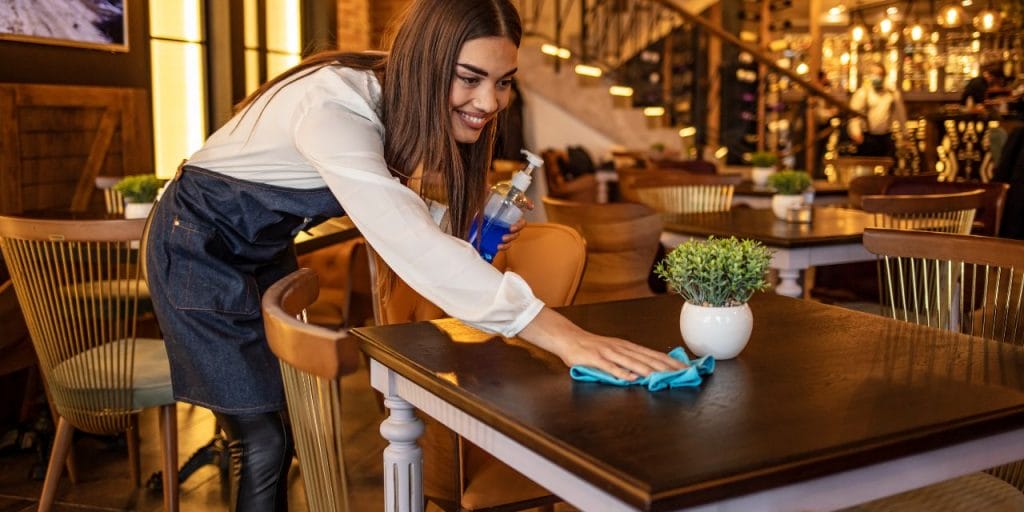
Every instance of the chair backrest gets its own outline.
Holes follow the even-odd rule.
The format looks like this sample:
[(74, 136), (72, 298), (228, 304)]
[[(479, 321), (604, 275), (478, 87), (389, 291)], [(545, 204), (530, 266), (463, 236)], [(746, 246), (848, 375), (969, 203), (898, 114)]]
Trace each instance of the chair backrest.
[(76, 221), (0, 217), (0, 246), (6, 260), (56, 411), (78, 429), (96, 433), (113, 433), (128, 428), (129, 415), (138, 411), (133, 408), (133, 377), (139, 295), (143, 285), (138, 245), (144, 230), (145, 219)]
[(905, 195), (946, 194), (981, 189), (984, 193), (984, 197), (976, 213), (974, 234), (989, 236), (997, 236), (1001, 225), (1009, 184), (992, 182), (985, 183), (922, 181), (902, 179), (909, 177), (896, 177), (901, 179), (897, 179), (888, 184), (882, 192), (886, 195)]
[(658, 249), (662, 226), (661, 215), (646, 205), (630, 203), (592, 204), (566, 201), (545, 197), (543, 201), (549, 221), (570, 226), (580, 232), (587, 243), (587, 264), (580, 288), (574, 303), (580, 304), (650, 296), (652, 292), (648, 284), (648, 276)]
[(652, 169), (618, 169), (620, 191), (623, 197), (630, 201), (645, 204), (662, 213), (694, 213), (726, 211), (731, 210), (734, 187), (743, 179), (738, 175), (721, 175), (699, 174), (676, 170)]
[(656, 159), (652, 159), (652, 164), (657, 168), (682, 170), (688, 172), (699, 174), (717, 174), (718, 170), (714, 162), (702, 160)]
[(95, 180), (96, 187), (102, 191), (104, 195), (104, 201), (106, 213), (119, 216), (124, 214), (124, 202), (123, 195), (113, 188), (122, 178), (113, 176), (98, 176)]
[(317, 512), (349, 511), (345, 462), (342, 446), (342, 398), (340, 377), (352, 371), (352, 363), (359, 360), (351, 355), (358, 350), (355, 339), (348, 337), (347, 331), (336, 331), (305, 323), (303, 311), (317, 299), (319, 287), (316, 271), (304, 267), (269, 287), (261, 301), (266, 335), (271, 350), (279, 360), (293, 434), (302, 471), (309, 510)]
[[(530, 286), (535, 295), (546, 304), (553, 307), (571, 304), (580, 284), (586, 262), (586, 243), (579, 233), (566, 226), (550, 223), (531, 223), (520, 232), (520, 237), (506, 250), (498, 253), (492, 264), (501, 271), (511, 271), (520, 275)], [(371, 280), (374, 284), (374, 312), (377, 325), (385, 325), (437, 319), (446, 316), (442, 310), (425, 299), (391, 272), (379, 272), (385, 262), (368, 246), (370, 254)]]
[(864, 196), (862, 202), (864, 211), (874, 214), (874, 227), (900, 229), (910, 229), (961, 234), (970, 234), (976, 210), (982, 206), (985, 196), (983, 190), (977, 189), (972, 191), (947, 194), (905, 195), (878, 195)]
[(853, 208), (862, 209), (862, 196), (871, 195), (880, 195), (886, 193), (886, 190), (895, 184), (929, 184), (938, 183), (938, 173), (924, 173), (920, 174), (900, 176), (894, 175), (864, 175), (853, 178), (848, 184), (848, 205)]

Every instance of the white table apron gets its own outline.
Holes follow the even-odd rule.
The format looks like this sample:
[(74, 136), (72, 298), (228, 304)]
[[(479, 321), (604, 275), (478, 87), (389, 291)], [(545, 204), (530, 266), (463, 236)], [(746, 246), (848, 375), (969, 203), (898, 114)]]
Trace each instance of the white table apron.
[[(866, 250), (861, 242), (854, 243), (822, 245), (792, 248), (781, 247), (765, 244), (774, 253), (769, 267), (778, 271), (779, 283), (774, 287), (777, 294), (800, 298), (803, 294), (803, 289), (798, 283), (800, 272), (814, 266), (818, 266), (867, 261), (875, 261), (875, 255)], [(703, 239), (707, 237), (684, 235), (667, 231), (662, 233), (661, 241), (669, 251), (684, 242), (693, 239)]]
[[(412, 382), (372, 358), (370, 362), (371, 385), (386, 396), (385, 404), (392, 413), (381, 425), (381, 434), (390, 443), (384, 454), (385, 512), (421, 512), (424, 507), (422, 484), (422, 453), (415, 441), (423, 431), (422, 424), (412, 411), (412, 406), (430, 416), (491, 454), (575, 507), (585, 511), (633, 511), (637, 509), (574, 475)], [(741, 512), (756, 510), (833, 510), (896, 494), (1024, 458), (1024, 428), (897, 459), (725, 500), (689, 509), (702, 511)]]

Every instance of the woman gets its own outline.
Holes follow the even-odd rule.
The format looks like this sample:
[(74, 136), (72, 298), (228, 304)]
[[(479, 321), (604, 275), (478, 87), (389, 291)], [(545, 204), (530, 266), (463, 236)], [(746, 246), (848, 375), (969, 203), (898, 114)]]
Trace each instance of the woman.
[[(176, 399), (212, 409), (228, 437), (230, 449), (240, 468), (236, 510), (286, 510), (285, 479), (291, 456), (278, 363), (266, 344), (259, 309), (260, 294), (271, 284), (297, 268), (290, 241), (298, 231), (327, 217), (348, 214), (373, 248), (404, 281), (449, 314), (484, 330), (522, 338), (554, 353), (568, 365), (589, 365), (626, 379), (681, 366), (667, 356), (620, 340), (586, 333), (534, 297), (525, 281), (513, 273), (503, 274), (484, 262), (464, 239), (486, 195), (485, 176), (494, 139), (496, 114), (507, 106), (521, 33), (519, 16), (508, 0), (415, 0), (386, 54), (327, 53), (314, 56), (262, 87), (241, 105), (241, 110), (194, 154), (167, 188), (155, 212), (148, 247), (149, 278), (155, 306), (166, 339)], [(420, 185), (410, 178), (420, 168), (424, 183), (438, 184), (448, 209), (448, 234), (438, 228), (424, 200), (408, 187)]]

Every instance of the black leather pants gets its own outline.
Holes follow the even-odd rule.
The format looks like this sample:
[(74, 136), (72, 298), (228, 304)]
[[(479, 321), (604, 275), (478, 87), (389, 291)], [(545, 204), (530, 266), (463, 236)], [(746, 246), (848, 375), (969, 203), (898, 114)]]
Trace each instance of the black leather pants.
[(231, 511), (236, 512), (287, 512), (288, 507), (287, 492), (287, 476), (293, 454), (293, 447), (290, 429), (283, 411), (247, 415), (234, 415), (214, 413), (221, 428), (225, 431), (228, 441), (228, 448), (232, 461)]

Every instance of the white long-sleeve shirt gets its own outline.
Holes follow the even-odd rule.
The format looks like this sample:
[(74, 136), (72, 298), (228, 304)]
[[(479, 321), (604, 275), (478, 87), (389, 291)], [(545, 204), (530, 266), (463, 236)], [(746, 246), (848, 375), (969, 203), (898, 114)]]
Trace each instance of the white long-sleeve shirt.
[(384, 159), (384, 127), (380, 119), (381, 88), (372, 72), (329, 66), (268, 91), (249, 107), (247, 113), (237, 115), (211, 136), (203, 147), (187, 163), (243, 180), (304, 189), (328, 186), (352, 221), (373, 248), (408, 285), (450, 315), (485, 330), (514, 337), (541, 311), (543, 304), (521, 277), (511, 272), (502, 273), (484, 261), (469, 243), (444, 233), (433, 220), (423, 199), (391, 175)]
[[(850, 103), (851, 110), (866, 114), (866, 131), (871, 134), (880, 135), (887, 134), (893, 131), (892, 125), (895, 120), (902, 127), (906, 125), (907, 118), (905, 108), (899, 91), (888, 87), (878, 92), (869, 84), (865, 84), (856, 91), (851, 98)], [(848, 130), (851, 137), (858, 138), (864, 133), (865, 118), (857, 117), (850, 121)]]

